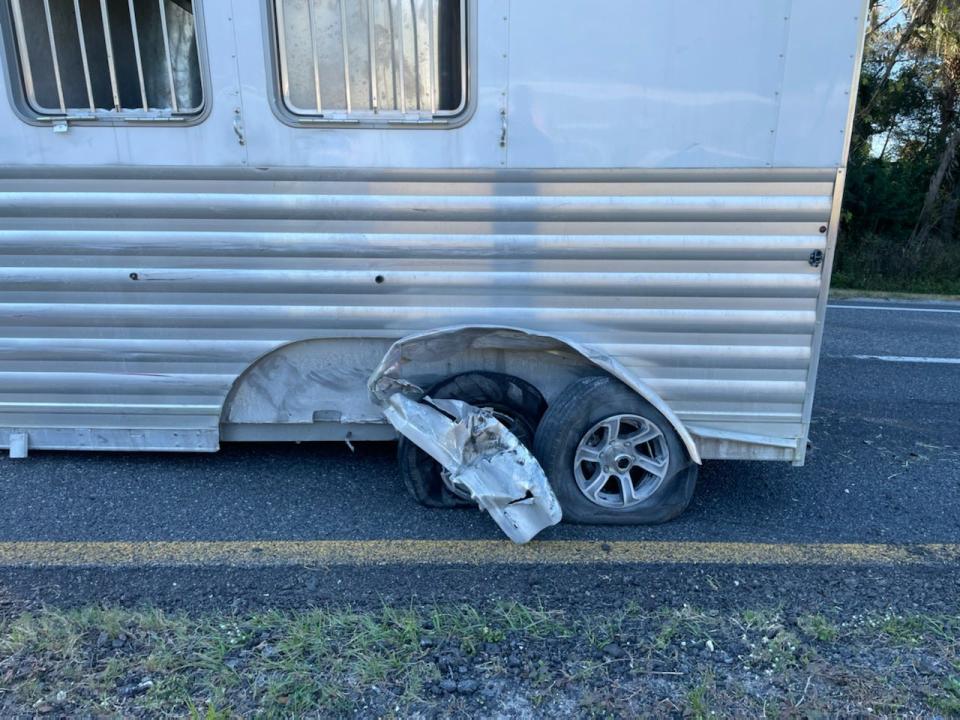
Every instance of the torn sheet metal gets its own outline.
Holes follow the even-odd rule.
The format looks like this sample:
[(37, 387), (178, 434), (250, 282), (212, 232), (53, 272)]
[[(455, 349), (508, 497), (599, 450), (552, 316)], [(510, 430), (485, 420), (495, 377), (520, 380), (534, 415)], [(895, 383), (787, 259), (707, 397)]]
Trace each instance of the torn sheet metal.
[(557, 524), (562, 518), (560, 506), (541, 467), (530, 451), (488, 411), (457, 400), (441, 400), (424, 397), (421, 389), (395, 378), (382, 378), (372, 383), (373, 397), (381, 403), (384, 414), (395, 428), (441, 464), (448, 473), (446, 481), (459, 489), (468, 491), (481, 508), (487, 511), (510, 539), (517, 543), (526, 543), (544, 528)]

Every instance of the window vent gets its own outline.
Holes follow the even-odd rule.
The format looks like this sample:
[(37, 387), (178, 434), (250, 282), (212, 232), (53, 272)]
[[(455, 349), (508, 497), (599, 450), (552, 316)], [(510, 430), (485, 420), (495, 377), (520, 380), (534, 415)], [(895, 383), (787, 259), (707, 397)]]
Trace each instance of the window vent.
[(466, 103), (465, 32), (465, 0), (274, 0), (281, 93), (286, 110), (302, 119), (341, 122), (442, 122), (461, 113)]
[(10, 0), (24, 92), (30, 111), (50, 119), (107, 120), (144, 120), (181, 119), (201, 112), (204, 103), (193, 0)]

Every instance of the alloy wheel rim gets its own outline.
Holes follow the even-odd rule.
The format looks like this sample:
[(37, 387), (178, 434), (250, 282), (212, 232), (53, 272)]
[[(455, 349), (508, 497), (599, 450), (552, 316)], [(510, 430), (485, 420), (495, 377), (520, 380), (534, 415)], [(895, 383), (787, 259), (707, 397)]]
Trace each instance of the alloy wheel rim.
[(577, 447), (574, 457), (574, 475), (578, 488), (589, 501), (605, 508), (628, 509), (642, 503), (657, 491), (666, 479), (670, 460), (669, 451), (664, 433), (655, 423), (639, 415), (621, 414), (600, 421), (585, 433)]

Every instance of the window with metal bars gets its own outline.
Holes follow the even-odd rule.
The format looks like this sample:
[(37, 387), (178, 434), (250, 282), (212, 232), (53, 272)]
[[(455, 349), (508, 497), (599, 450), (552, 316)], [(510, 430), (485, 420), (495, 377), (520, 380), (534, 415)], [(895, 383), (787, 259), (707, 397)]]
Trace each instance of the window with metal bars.
[(80, 120), (183, 120), (201, 113), (204, 101), (194, 0), (9, 0), (23, 93), (28, 109), (42, 118)]
[(285, 109), (302, 121), (410, 123), (447, 123), (465, 109), (467, 98), (466, 37), (466, 0), (273, 0), (277, 40), (280, 93)]

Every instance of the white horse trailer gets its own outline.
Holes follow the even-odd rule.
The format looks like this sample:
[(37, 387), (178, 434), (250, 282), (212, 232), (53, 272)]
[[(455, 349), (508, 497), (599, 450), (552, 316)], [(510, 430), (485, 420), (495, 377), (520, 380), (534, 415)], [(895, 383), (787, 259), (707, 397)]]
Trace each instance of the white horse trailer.
[(804, 462), (867, 12), (865, 0), (86, 0), (0, 0), (5, 98), (0, 101), (0, 446), (21, 457), (31, 450), (216, 451), (223, 441), (385, 440), (400, 435), (401, 476), (418, 500), (434, 507), (477, 501), (522, 540), (564, 515), (575, 521), (633, 523), (667, 520), (687, 506), (699, 463), (713, 458)]

